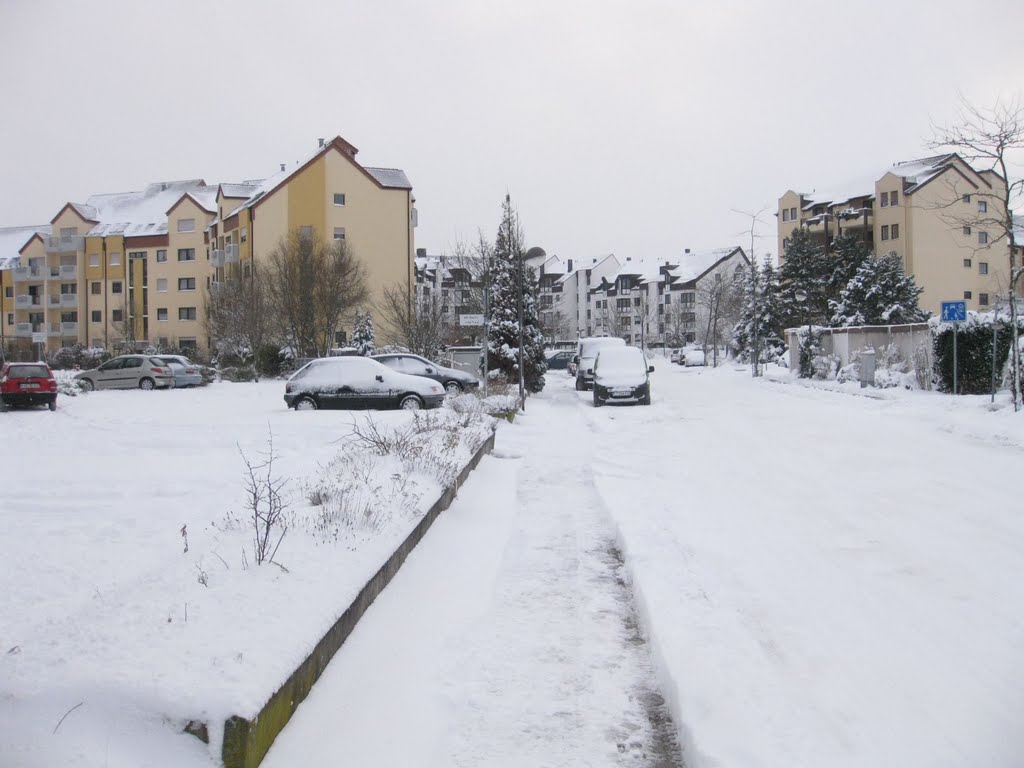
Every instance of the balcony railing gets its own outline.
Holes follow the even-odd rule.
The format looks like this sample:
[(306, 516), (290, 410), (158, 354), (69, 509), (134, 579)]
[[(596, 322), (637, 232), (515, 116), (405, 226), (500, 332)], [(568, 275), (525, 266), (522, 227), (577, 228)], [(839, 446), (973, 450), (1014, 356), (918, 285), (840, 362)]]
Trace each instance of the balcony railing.
[(33, 307), (41, 306), (42, 300), (39, 295), (22, 294), (15, 297), (15, 309), (29, 309)]
[(14, 282), (37, 281), (43, 279), (43, 268), (36, 266), (26, 266), (13, 269), (13, 278)]
[(78, 322), (60, 322), (60, 331), (62, 336), (77, 336), (78, 330)]
[(46, 249), (47, 253), (60, 253), (75, 252), (84, 250), (84, 236), (79, 236), (51, 236), (46, 239)]
[(15, 336), (20, 337), (30, 337), (35, 332), (41, 332), (43, 329), (43, 324), (23, 323), (15, 323)]
[(66, 308), (74, 308), (78, 306), (78, 294), (50, 294), (48, 297), (48, 306), (51, 308), (59, 307)]
[(860, 229), (873, 226), (872, 210), (866, 208), (857, 210), (850, 209), (839, 213), (835, 216), (835, 220), (840, 230)]
[(211, 253), (211, 265), (215, 268), (220, 268), (224, 266), (225, 262), (225, 252), (222, 250), (213, 250)]
[(68, 281), (77, 279), (78, 274), (76, 265), (61, 265), (59, 266), (52, 266), (48, 267), (48, 280), (54, 280)]
[(239, 246), (236, 244), (228, 244), (224, 252), (225, 254), (225, 263), (238, 263), (240, 259)]

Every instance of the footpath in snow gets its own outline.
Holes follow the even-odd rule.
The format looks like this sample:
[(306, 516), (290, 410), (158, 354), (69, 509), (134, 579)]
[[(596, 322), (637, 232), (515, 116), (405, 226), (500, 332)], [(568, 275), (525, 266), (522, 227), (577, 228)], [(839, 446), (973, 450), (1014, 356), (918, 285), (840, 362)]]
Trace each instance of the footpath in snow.
[(500, 432), (495, 456), (485, 459), (462, 491), (369, 611), (269, 753), (264, 765), (273, 768), (298, 765), (449, 766), (645, 766), (668, 768), (683, 764), (638, 624), (613, 525), (595, 489), (590, 460), (590, 433), (574, 392), (557, 389), (530, 400), (528, 413)]

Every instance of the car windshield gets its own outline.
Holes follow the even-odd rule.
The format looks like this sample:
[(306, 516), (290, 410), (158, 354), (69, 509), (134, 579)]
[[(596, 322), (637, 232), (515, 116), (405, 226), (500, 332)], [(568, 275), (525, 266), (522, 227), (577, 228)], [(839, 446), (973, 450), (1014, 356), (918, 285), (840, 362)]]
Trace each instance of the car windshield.
[(50, 375), (48, 369), (44, 366), (40, 365), (17, 365), (10, 368), (7, 373), (7, 378), (12, 379), (41, 378), (49, 379)]
[(602, 350), (598, 356), (596, 369), (603, 373), (611, 371), (631, 371), (646, 370), (646, 365), (643, 353), (640, 349), (633, 347), (622, 347), (620, 348), (607, 348)]

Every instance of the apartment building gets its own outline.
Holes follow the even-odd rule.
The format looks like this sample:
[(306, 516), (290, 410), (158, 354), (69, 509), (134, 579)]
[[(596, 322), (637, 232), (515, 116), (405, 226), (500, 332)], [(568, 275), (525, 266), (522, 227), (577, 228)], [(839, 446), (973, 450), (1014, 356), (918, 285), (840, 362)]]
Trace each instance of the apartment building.
[(47, 226), (0, 230), (0, 328), (5, 346), (42, 339), (49, 350), (78, 343), (107, 348), (158, 345), (205, 350), (208, 345), (204, 322), (206, 291), (216, 290), (224, 280), (250, 277), (290, 229), (317, 233), (325, 239), (345, 239), (366, 268), (371, 307), (386, 286), (397, 285), (413, 290), (413, 233), (417, 218), (411, 186), (402, 170), (364, 167), (355, 160), (356, 148), (338, 136), (320, 144), (308, 158), (265, 179), (210, 185), (201, 179), (153, 183), (136, 192), (94, 195), (82, 203), (68, 202)]
[(563, 265), (557, 257), (553, 257), (542, 265), (543, 278), (540, 284), (540, 317), (543, 326), (554, 330), (555, 340), (574, 340), (579, 337), (593, 335), (595, 331), (595, 315), (591, 301), (591, 290), (607, 277), (615, 273), (621, 266), (619, 259), (613, 254), (600, 257), (591, 257), (590, 262), (581, 264), (579, 260), (567, 259)]
[(741, 247), (731, 246), (703, 251), (685, 250), (682, 256), (675, 259), (655, 262), (626, 258), (617, 271), (605, 277), (589, 293), (594, 335), (616, 335), (635, 345), (657, 346), (669, 343), (694, 343), (698, 338), (697, 295), (703, 284), (732, 278), (738, 270), (749, 268), (750, 261)]
[(847, 233), (862, 237), (874, 253), (897, 253), (903, 260), (904, 268), (924, 290), (920, 300), (921, 308), (938, 314), (942, 301), (965, 300), (971, 310), (986, 310), (994, 304), (997, 296), (1008, 291), (1008, 244), (993, 226), (983, 223), (1005, 192), (1005, 180), (992, 170), (978, 171), (955, 153), (898, 163), (885, 170), (842, 184), (808, 193), (790, 190), (780, 197), (777, 210), (778, 245), (781, 262), (791, 233), (799, 226), (810, 231), (826, 250), (837, 235)]

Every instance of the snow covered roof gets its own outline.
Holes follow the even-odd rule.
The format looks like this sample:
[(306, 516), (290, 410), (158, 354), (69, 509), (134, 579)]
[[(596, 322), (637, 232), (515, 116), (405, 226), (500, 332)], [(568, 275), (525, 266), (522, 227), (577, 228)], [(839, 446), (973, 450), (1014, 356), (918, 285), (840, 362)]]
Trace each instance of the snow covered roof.
[(814, 206), (828, 203), (835, 204), (842, 203), (858, 197), (873, 197), (877, 175), (865, 175), (836, 184), (803, 195), (808, 202), (804, 205), (804, 210)]
[(250, 182), (234, 183), (220, 183), (219, 188), (225, 197), (232, 198), (239, 198), (248, 199), (262, 183), (263, 179)]
[(897, 163), (888, 170), (895, 175), (903, 177), (908, 184), (919, 186), (929, 181), (947, 168), (956, 156), (952, 154), (942, 155)]
[(807, 210), (817, 205), (829, 204), (836, 205), (856, 198), (865, 197), (874, 198), (875, 183), (887, 173), (902, 177), (908, 186), (905, 190), (908, 194), (945, 171), (958, 157), (955, 153), (935, 156), (896, 163), (880, 173), (863, 176), (807, 193), (802, 194), (806, 202), (802, 210)]
[(363, 167), (369, 173), (384, 187), (388, 188), (413, 189), (404, 171), (398, 169), (388, 168)]
[(202, 179), (180, 181), (158, 182), (149, 185), (141, 191), (94, 195), (87, 200), (87, 204), (96, 214), (90, 218), (99, 222), (87, 235), (92, 236), (121, 235), (130, 236), (163, 234), (167, 233), (167, 212), (184, 194), (188, 194), (198, 201), (208, 199), (210, 190)]
[(0, 228), (0, 270), (12, 269), (20, 265), (19, 251), (35, 234), (50, 235), (53, 228), (49, 225), (37, 225), (35, 226), (27, 226)]
[(670, 275), (683, 282), (688, 282), (699, 277), (721, 260), (740, 250), (742, 254), (742, 249), (738, 246), (725, 247), (699, 251), (692, 251), (683, 254), (675, 260), (675, 264), (670, 270)]

